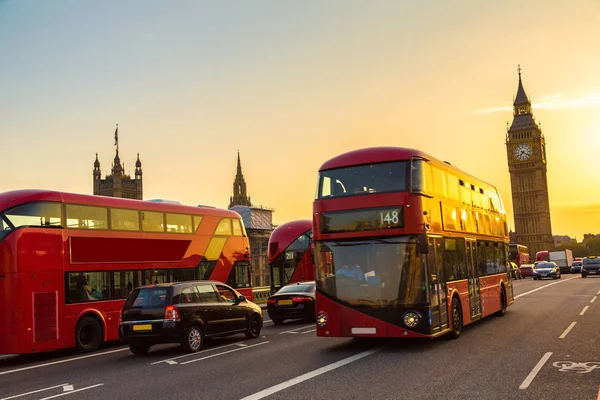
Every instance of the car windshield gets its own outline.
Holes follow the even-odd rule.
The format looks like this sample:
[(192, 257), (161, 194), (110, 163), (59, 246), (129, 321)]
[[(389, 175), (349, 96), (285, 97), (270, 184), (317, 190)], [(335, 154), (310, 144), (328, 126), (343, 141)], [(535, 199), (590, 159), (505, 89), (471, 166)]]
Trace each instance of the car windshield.
[(289, 285), (282, 288), (277, 292), (277, 294), (294, 292), (310, 292), (314, 291), (315, 285), (313, 284), (292, 284), (294, 285)]
[(581, 266), (582, 264), (582, 262), (580, 261), (575, 261), (577, 262), (573, 262), (572, 266)]
[(146, 308), (152, 308), (166, 306), (167, 301), (168, 288), (137, 288), (129, 295), (125, 304), (125, 307), (129, 308), (133, 307)]
[(402, 236), (383, 239), (374, 238), (367, 240), (318, 242), (315, 249), (317, 268), (317, 288), (328, 296), (337, 299), (350, 305), (360, 306), (369, 305), (381, 306), (403, 304), (427, 304), (427, 286), (425, 265), (417, 250), (417, 238), (412, 236)]
[(550, 269), (554, 268), (554, 265), (549, 263), (539, 263), (536, 268), (539, 269)]
[(585, 265), (592, 264), (600, 264), (600, 258), (587, 258), (583, 260), (583, 264)]

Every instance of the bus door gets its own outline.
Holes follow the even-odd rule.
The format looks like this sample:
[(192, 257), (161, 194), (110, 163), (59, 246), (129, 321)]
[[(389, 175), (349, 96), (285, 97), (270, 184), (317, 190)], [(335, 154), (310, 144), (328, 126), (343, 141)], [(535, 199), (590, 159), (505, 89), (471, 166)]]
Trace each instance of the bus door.
[(473, 321), (477, 320), (481, 318), (481, 310), (480, 291), (478, 273), (476, 266), (476, 241), (472, 239), (466, 239), (466, 260), (468, 283), (469, 298), (471, 319)]
[(444, 275), (443, 277), (442, 241), (442, 237), (429, 237), (429, 251), (427, 255), (427, 266), (429, 281), (429, 298), (431, 309), (431, 323), (432, 333), (436, 333), (448, 328), (447, 290)]

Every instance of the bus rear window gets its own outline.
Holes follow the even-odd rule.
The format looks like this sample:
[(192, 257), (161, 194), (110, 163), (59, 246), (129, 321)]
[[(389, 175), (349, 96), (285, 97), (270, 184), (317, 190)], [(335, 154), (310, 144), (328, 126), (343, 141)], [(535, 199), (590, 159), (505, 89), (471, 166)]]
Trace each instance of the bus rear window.
[(319, 184), (317, 192), (317, 198), (327, 198), (388, 192), (399, 192), (408, 191), (408, 186), (409, 178), (407, 165), (408, 161), (396, 161), (383, 163), (369, 164), (357, 166), (339, 168), (320, 172), (319, 177)]
[(128, 308), (136, 307), (141, 308), (153, 308), (165, 306), (167, 302), (168, 289), (164, 288), (139, 288), (141, 289), (136, 289), (131, 293), (126, 302), (125, 307)]

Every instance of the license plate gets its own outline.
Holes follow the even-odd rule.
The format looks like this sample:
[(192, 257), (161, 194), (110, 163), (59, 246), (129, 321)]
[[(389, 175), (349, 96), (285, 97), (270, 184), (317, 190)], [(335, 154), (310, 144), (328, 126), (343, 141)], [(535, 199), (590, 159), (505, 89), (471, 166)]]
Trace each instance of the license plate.
[(589, 271), (589, 274), (595, 274), (598, 272), (596, 271)]
[(290, 299), (285, 299), (287, 300), (280, 300), (278, 301), (278, 305), (292, 305), (293, 303), (294, 302)]
[(549, 276), (546, 274), (541, 274), (542, 278), (543, 277)]
[(151, 331), (152, 329), (152, 325), (150, 324), (146, 324), (142, 325), (133, 325), (133, 330), (136, 331)]

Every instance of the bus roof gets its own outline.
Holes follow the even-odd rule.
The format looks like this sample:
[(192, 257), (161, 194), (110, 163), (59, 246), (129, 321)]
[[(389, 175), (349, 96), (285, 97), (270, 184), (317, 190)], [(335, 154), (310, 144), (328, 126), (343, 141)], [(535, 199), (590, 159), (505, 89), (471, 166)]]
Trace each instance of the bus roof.
[(375, 163), (409, 160), (413, 157), (421, 157), (427, 159), (437, 166), (442, 167), (448, 171), (452, 171), (460, 178), (468, 179), (470, 183), (488, 186), (498, 192), (495, 186), (463, 171), (448, 162), (442, 161), (428, 154), (416, 149), (397, 147), (387, 147), (373, 147), (360, 149), (341, 154), (327, 161), (320, 167), (319, 172), (337, 168)]
[(78, 204), (131, 209), (153, 211), (208, 215), (236, 218), (241, 219), (240, 215), (234, 211), (215, 208), (202, 207), (202, 208), (172, 203), (154, 202), (105, 196), (89, 195), (38, 189), (25, 189), (0, 193), (0, 212), (21, 204), (37, 201), (47, 201)]
[(312, 229), (312, 220), (293, 220), (285, 223), (277, 227), (272, 233), (269, 239), (269, 262), (273, 261), (293, 242), (304, 233), (311, 229)]

